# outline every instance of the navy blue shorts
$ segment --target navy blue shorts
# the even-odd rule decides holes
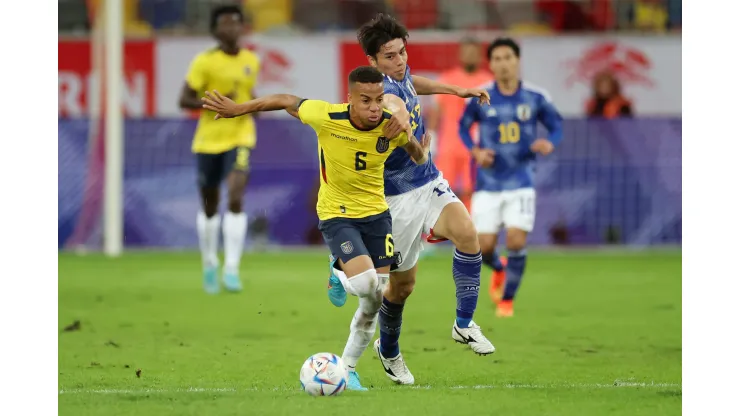
[[[334,256],[340,259],[345,263],[354,258],[363,255],[369,255],[376,269],[394,264],[396,260],[392,234],[392,222],[389,210],[379,214],[359,219],[341,218],[334,218],[319,222],[319,228],[326,243]]]
[[[222,182],[231,171],[249,172],[249,160],[251,149],[245,146],[241,147],[237,147],[226,152],[214,154],[196,153],[198,176],[198,185],[205,188],[218,188]]]

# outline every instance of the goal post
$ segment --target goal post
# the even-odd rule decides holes
[[[123,72],[123,50],[124,44],[123,21],[123,0],[105,0],[105,23],[104,27],[105,39],[104,89],[105,103],[104,123],[105,141],[105,167],[103,224],[104,252],[107,256],[115,257],[121,255],[123,250],[123,218],[124,214],[123,199],[124,148],[123,143],[124,130],[122,104]]]

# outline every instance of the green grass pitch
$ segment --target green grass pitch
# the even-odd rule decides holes
[[[416,289],[405,308],[401,347],[418,386],[395,386],[385,377],[382,367],[369,347],[358,366],[364,384],[372,389],[366,393],[346,392],[338,397],[313,398],[299,390],[298,369],[310,354],[325,351],[341,354],[357,301],[351,297],[344,308],[334,308],[326,297],[326,255],[320,252],[246,254],[242,266],[244,293],[207,296],[201,289],[199,256],[194,253],[132,253],[114,261],[98,255],[59,254],[59,415],[343,415],[444,415],[467,414],[496,415],[677,415],[681,413],[681,252],[673,251],[626,252],[532,252],[512,320],[495,319],[488,295],[488,272],[484,272],[476,319],[498,350],[493,355],[481,357],[450,339],[456,301],[449,252],[422,259]],[[79,319],[79,327],[64,329]]]

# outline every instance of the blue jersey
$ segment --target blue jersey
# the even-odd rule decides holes
[[[470,150],[473,146],[473,140],[470,133],[471,126],[475,123],[479,123],[479,147],[495,150],[494,164],[488,168],[476,167],[475,191],[502,191],[534,187],[534,177],[536,156],[529,148],[537,138],[536,134],[538,121],[544,124],[549,133],[548,139],[556,147],[562,139],[562,119],[546,92],[525,82],[520,83],[518,90],[511,96],[502,95],[495,82],[486,88],[490,95],[490,104],[479,104],[477,98],[470,99],[460,120],[460,137]]]
[[[427,162],[423,165],[417,165],[403,148],[396,148],[390,155],[385,163],[384,182],[386,196],[398,195],[418,188],[430,182],[438,177],[439,172],[433,162],[430,154]],[[410,71],[408,65],[403,81],[397,81],[386,75],[384,79],[384,93],[395,95],[404,101],[411,118],[411,124],[414,136],[420,141],[425,132],[425,128],[421,115],[421,109],[419,99],[413,86]]]

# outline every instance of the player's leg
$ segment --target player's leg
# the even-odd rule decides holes
[[[502,221],[502,200],[500,192],[479,191],[473,194],[471,205],[471,216],[474,224],[478,232],[478,237],[481,249],[483,264],[493,269],[490,286],[489,293],[493,302],[496,304],[501,300],[505,278],[504,264],[505,260],[500,258],[496,251],[498,235]]]
[[[446,238],[453,242],[456,248],[454,253],[452,273],[456,288],[457,305],[455,322],[453,325],[452,336],[455,341],[467,344],[478,354],[489,354],[495,351],[493,344],[483,335],[478,325],[472,320],[477,304],[480,285],[480,274],[482,262],[482,258],[476,229],[467,210],[450,189],[445,180],[440,178],[434,185],[425,224],[431,228],[433,236],[440,238]]]
[[[242,202],[248,179],[250,149],[246,147],[239,147],[227,153],[225,167],[227,171],[228,205],[223,220],[223,228],[225,259],[223,279],[225,288],[230,291],[239,291],[242,287],[239,275],[239,270],[248,224],[247,214],[243,211]]]
[[[196,226],[198,235],[203,267],[203,280],[204,290],[208,293],[217,293],[220,289],[217,276],[219,263],[218,256],[218,249],[220,225],[220,219],[218,214],[220,173],[220,161],[222,154],[196,154],[196,160],[198,171],[198,183],[201,200],[201,211],[197,213]]]
[[[532,231],[535,219],[536,203],[535,189],[530,188],[511,191],[507,196],[503,211],[503,220],[506,231],[506,245],[508,253],[508,261],[506,269],[506,281],[502,299],[497,308],[497,316],[504,317],[513,316],[513,301],[523,277],[527,260],[526,245],[528,233]]]

